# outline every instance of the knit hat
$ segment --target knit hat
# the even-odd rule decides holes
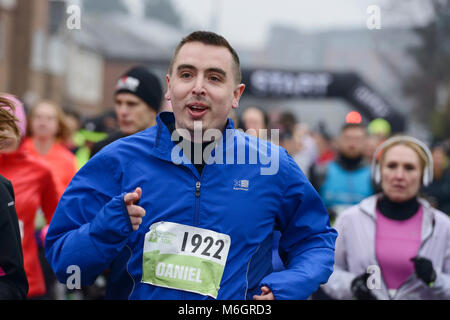
[[[146,104],[157,112],[159,111],[162,100],[163,93],[160,81],[157,77],[145,67],[141,66],[133,68],[125,73],[118,81],[116,87],[115,95],[122,93],[130,93],[135,95],[144,101]]]
[[[370,122],[368,126],[368,130],[369,134],[374,135],[381,135],[385,137],[388,137],[391,133],[391,126],[388,121],[382,118],[376,118]]]

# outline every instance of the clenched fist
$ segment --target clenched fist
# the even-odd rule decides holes
[[[137,204],[141,197],[142,193],[142,189],[138,186],[133,192],[125,194],[124,199],[133,229],[134,231],[138,230],[139,227],[142,222],[142,219],[145,215],[145,209],[138,205]]]
[[[275,298],[271,290],[266,286],[262,286],[261,289],[261,295],[254,295],[253,298],[255,300],[275,300]]]

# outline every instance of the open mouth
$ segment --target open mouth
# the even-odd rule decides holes
[[[187,108],[190,115],[195,119],[203,117],[204,113],[205,115],[208,110],[208,108],[206,105],[199,103],[191,103],[193,104],[188,104]]]

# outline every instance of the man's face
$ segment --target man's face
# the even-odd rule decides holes
[[[340,136],[338,143],[339,147],[339,151],[345,156],[352,159],[359,157],[363,154],[364,148],[364,144],[366,137],[365,129],[357,127],[353,128],[348,128],[343,131]]]
[[[245,87],[242,83],[238,85],[234,79],[232,54],[224,47],[206,45],[200,42],[190,42],[181,47],[175,60],[171,74],[167,75],[168,93],[174,113],[176,128],[188,129],[192,139],[194,130],[194,121],[201,121],[203,130],[212,129],[224,130],[226,124],[227,116],[232,108],[237,108],[240,97]]]
[[[251,130],[247,133],[251,134],[258,135],[260,129],[265,129],[264,117],[263,113],[259,110],[254,108],[248,108],[243,114],[242,119],[246,130],[251,129],[255,129],[253,130],[255,131]]]
[[[152,109],[141,99],[135,95],[130,93],[120,93],[115,96],[115,109],[121,131],[128,136],[143,130],[155,124],[156,112]]]
[[[443,147],[436,147],[432,149],[433,167],[437,170],[443,170],[445,167],[446,157],[446,153]]]

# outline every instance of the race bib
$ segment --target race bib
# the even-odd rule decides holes
[[[231,241],[228,235],[205,229],[169,222],[158,222],[150,225],[150,230],[145,236],[143,256],[143,271],[142,282],[158,286],[192,292],[217,298],[220,284],[226,263]]]

